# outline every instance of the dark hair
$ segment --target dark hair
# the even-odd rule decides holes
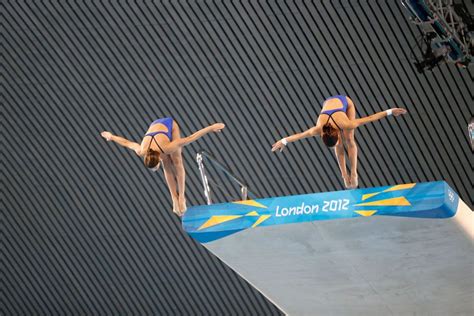
[[[326,124],[323,126],[322,133],[322,139],[325,145],[329,147],[333,147],[337,144],[339,131],[331,126],[330,124]]]
[[[156,167],[160,162],[160,153],[157,151],[150,149],[149,148],[145,156],[144,157],[144,164],[146,167],[151,169]]]

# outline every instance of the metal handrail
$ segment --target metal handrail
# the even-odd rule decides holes
[[[201,151],[196,154],[196,160],[200,171],[202,183],[203,185],[205,198],[208,205],[212,204],[211,192],[208,180],[205,166],[203,162],[203,156],[214,164],[213,165],[222,171],[230,178],[238,184],[241,188],[241,200],[247,200],[249,196],[253,199],[257,196],[248,190],[248,185],[238,178],[231,173],[224,165],[211,155],[205,151]]]

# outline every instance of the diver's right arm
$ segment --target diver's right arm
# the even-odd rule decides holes
[[[303,132],[292,135],[288,137],[286,137],[280,140],[273,144],[272,149],[273,152],[277,150],[282,151],[288,143],[297,141],[305,138],[310,137],[316,136],[321,134],[321,127],[319,126],[315,126]]]
[[[107,140],[107,141],[111,141],[116,143],[122,146],[135,151],[137,155],[142,156],[142,153],[140,144],[131,141],[125,138],[118,136],[114,135],[107,131],[101,132],[101,136]]]

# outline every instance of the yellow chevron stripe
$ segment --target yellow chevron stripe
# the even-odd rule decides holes
[[[259,215],[256,211],[252,211],[248,213],[244,216],[259,216]]]
[[[397,198],[393,198],[382,200],[357,204],[354,206],[407,206],[411,205],[409,201],[404,197],[395,197]]]
[[[414,188],[413,187],[417,184],[413,183],[409,183],[411,184],[407,184],[397,185],[393,186],[381,192],[377,192],[373,193],[365,194],[362,196],[362,201],[377,195],[384,192],[389,192],[408,189]]]
[[[266,206],[254,201],[255,200],[243,200],[245,201],[240,201],[234,202],[232,203],[238,204],[252,206],[262,208],[267,208]]]
[[[378,211],[372,210],[365,210],[363,211],[354,211],[357,213],[361,215],[366,217],[371,216],[377,212]]]
[[[408,184],[396,185],[390,188],[383,191],[384,192],[388,192],[400,190],[409,189],[413,188],[416,184],[417,183],[412,183]]]
[[[378,192],[374,193],[364,194],[362,197],[362,201],[374,196],[379,194],[382,192]]]
[[[212,217],[197,229],[200,230],[217,225],[228,221],[242,217],[242,215],[213,215],[215,216],[210,216]]]
[[[270,217],[272,216],[270,215],[261,215],[257,221],[252,225],[252,229],[253,228],[257,226],[266,220]]]

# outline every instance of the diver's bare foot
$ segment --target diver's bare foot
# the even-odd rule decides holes
[[[351,188],[355,189],[356,188],[358,187],[358,175],[356,174],[352,174],[350,180],[351,184]]]
[[[350,189],[351,187],[351,181],[349,176],[347,175],[343,177],[344,183],[344,185],[346,189]]]
[[[173,210],[174,213],[178,214],[180,209],[179,208],[179,202],[178,198],[172,198]]]
[[[181,214],[185,214],[183,213],[185,212],[187,208],[186,204],[186,200],[185,197],[179,197],[179,203],[178,201],[179,210]]]

